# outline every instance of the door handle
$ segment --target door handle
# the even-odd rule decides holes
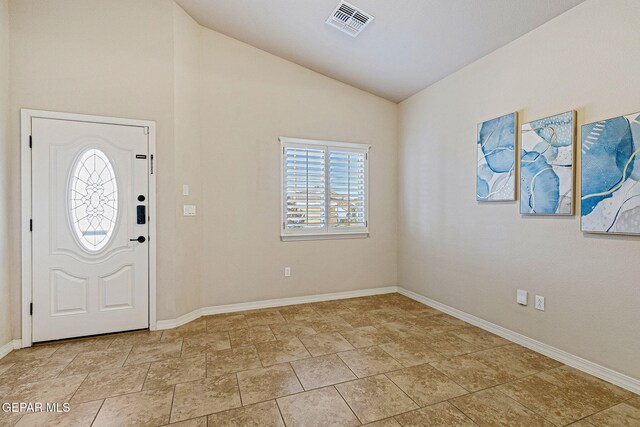
[[[146,240],[147,239],[143,236],[139,236],[139,237],[132,239],[129,240],[132,241],[136,241],[140,243],[144,243]]]

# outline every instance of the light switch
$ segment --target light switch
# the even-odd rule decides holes
[[[526,306],[527,304],[528,296],[528,292],[525,290],[518,289],[517,292],[517,303],[521,305]]]
[[[196,216],[196,205],[183,205],[183,215],[186,216]]]
[[[183,184],[183,190],[182,192],[183,196],[188,196],[189,194],[189,185],[187,184]]]

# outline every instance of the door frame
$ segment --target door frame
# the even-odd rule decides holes
[[[157,327],[156,308],[157,297],[156,292],[157,273],[156,268],[157,253],[156,244],[156,179],[157,171],[154,163],[156,148],[156,123],[152,121],[49,111],[29,109],[21,109],[21,246],[22,252],[21,309],[22,347],[30,347],[32,343],[32,316],[30,312],[30,305],[32,301],[32,270],[33,266],[31,221],[32,215],[32,154],[30,145],[31,135],[31,123],[33,118],[40,118],[140,127],[148,129],[149,195],[148,207],[149,211],[149,296],[148,306],[149,314],[149,328],[154,331]]]

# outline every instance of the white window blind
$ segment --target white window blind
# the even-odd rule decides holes
[[[297,139],[280,137],[282,148],[282,235],[284,241],[296,236],[307,238],[367,237],[368,229],[368,202],[367,198],[368,182],[368,146],[359,144]]]

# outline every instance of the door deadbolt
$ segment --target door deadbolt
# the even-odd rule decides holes
[[[136,241],[140,243],[144,243],[146,240],[147,239],[143,236],[139,236],[139,237],[132,239],[129,240],[132,241]]]

